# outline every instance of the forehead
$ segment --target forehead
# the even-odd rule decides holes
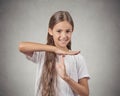
[[[67,21],[63,21],[58,23],[54,26],[53,30],[54,29],[72,29],[72,25]]]

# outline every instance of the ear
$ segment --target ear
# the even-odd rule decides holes
[[[53,35],[52,29],[50,28],[49,27],[48,32],[50,35]]]

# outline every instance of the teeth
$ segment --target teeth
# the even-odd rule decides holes
[[[61,38],[57,39],[62,42],[64,42],[68,41],[67,37],[66,39],[59,39]]]
[[[60,41],[67,41],[67,39],[60,39]]]
[[[68,41],[66,40],[67,41],[63,40],[65,41],[61,40],[59,41],[64,42]]]
[[[66,40],[59,40],[62,41],[68,41]]]

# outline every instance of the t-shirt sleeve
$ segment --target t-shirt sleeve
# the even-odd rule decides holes
[[[77,69],[78,75],[78,79],[83,79],[81,78],[87,77],[89,80],[90,77],[88,73],[88,71],[85,60],[83,56],[79,54],[77,60]]]
[[[41,62],[41,57],[42,59],[43,52],[39,52],[41,51],[37,52],[33,52],[33,55],[32,56],[26,55],[26,58],[31,61],[35,63],[36,63],[36,64]]]

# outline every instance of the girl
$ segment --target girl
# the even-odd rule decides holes
[[[84,58],[83,57],[80,53],[79,51],[71,51],[71,38],[74,28],[74,24],[72,19],[70,15],[67,11],[59,11],[55,13],[54,13],[52,17],[50,18],[48,31],[47,40],[47,44],[43,44],[30,42],[21,42],[19,46],[19,50],[26,55],[27,58],[35,63],[38,63],[37,78],[35,90],[36,95],[35,96],[78,96],[88,96],[89,94],[89,88],[88,83],[89,75],[87,71],[87,69]]]

